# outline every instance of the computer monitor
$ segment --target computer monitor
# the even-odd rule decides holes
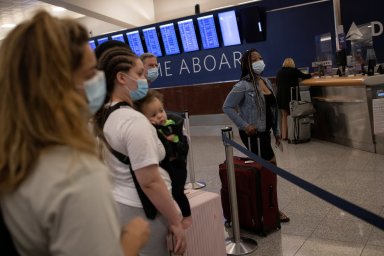
[[[219,20],[221,33],[222,34],[223,42],[224,46],[228,46],[237,45],[241,44],[240,36],[238,27],[237,23],[236,14],[234,10],[230,10],[232,11],[229,11],[218,13]]]
[[[159,26],[166,55],[171,55],[180,53],[180,50],[175,30],[173,23],[170,23]]]
[[[126,43],[125,39],[124,38],[123,34],[115,34],[117,35],[113,35],[111,36],[112,40],[120,41],[121,42]]]
[[[240,29],[243,39],[243,43],[251,43],[260,41],[264,41],[266,37],[265,24],[266,24],[265,19],[265,12],[257,6],[252,6],[248,7],[245,7],[238,10],[240,22]]]
[[[142,55],[144,52],[144,51],[140,35],[138,30],[134,30],[136,31],[131,31],[126,33],[127,39],[128,39],[128,43],[133,52],[138,56]]]
[[[192,19],[186,19],[188,20],[177,21],[180,35],[182,42],[184,52],[188,52],[195,51],[199,50],[199,47],[197,39],[193,21]]]
[[[157,32],[155,27],[150,27],[142,30],[144,35],[145,43],[147,48],[147,52],[148,52],[152,53],[158,57],[162,56],[162,53],[160,45],[158,38]]]
[[[197,18],[199,30],[201,38],[202,44],[203,49],[210,49],[219,47],[219,42],[215,24],[214,16],[212,14],[210,15],[199,17]]]
[[[89,40],[89,44],[92,49],[94,50],[96,47],[96,45],[95,40]]]
[[[108,37],[105,37],[97,39],[98,46],[99,45],[100,45],[109,40]]]

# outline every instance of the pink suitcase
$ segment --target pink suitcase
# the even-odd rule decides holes
[[[187,249],[184,256],[222,256],[226,255],[224,222],[223,217],[220,194],[218,194],[201,190],[194,190],[190,189],[185,191],[189,200],[191,208],[193,224],[186,232],[187,244]]]

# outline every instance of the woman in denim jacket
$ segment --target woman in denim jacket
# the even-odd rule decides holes
[[[276,159],[271,146],[271,139],[270,132],[272,128],[276,142],[276,146],[280,144],[279,113],[276,99],[276,95],[269,80],[260,76],[265,67],[261,54],[254,49],[245,52],[241,59],[241,66],[242,72],[240,80],[232,89],[228,95],[223,105],[223,111],[236,125],[239,129],[240,137],[245,146],[254,153],[258,155],[257,137],[260,137],[260,141],[261,157],[276,165]],[[284,213],[280,212],[280,218],[282,222],[286,222],[290,220]],[[248,147],[248,137],[250,137],[251,150]]]

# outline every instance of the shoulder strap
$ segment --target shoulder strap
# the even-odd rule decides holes
[[[120,161],[125,164],[130,166],[131,168],[131,165],[129,157],[113,149],[105,139],[103,139],[105,143],[106,146],[113,155]],[[103,127],[104,125],[111,113],[123,106],[129,106],[129,104],[125,102],[119,102],[114,105],[109,107],[106,111],[104,118]]]
[[[106,140],[104,137],[103,140],[106,146],[111,153],[121,162],[129,166],[129,167],[131,171],[132,178],[140,199],[142,203],[144,211],[148,219],[153,219],[156,217],[157,213],[157,209],[143,191],[139,184],[134,171],[132,171],[132,167],[130,161],[129,156],[123,154],[119,152],[112,148]],[[129,106],[128,103],[124,102],[120,102],[110,107],[109,107],[106,112],[104,119],[103,126],[111,113],[116,110],[123,106]]]

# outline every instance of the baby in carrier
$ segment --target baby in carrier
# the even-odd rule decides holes
[[[144,114],[155,127],[157,131],[160,140],[164,146],[166,153],[166,155],[163,161],[161,161],[160,166],[168,172],[171,180],[173,197],[179,206],[183,216],[182,225],[186,229],[192,224],[191,211],[188,199],[184,193],[184,187],[187,176],[187,161],[188,149],[189,149],[187,137],[183,134],[183,124],[184,120],[181,116],[174,114],[167,114],[164,109],[163,102],[163,96],[157,90],[149,89],[147,96],[140,100],[135,102],[137,109]]]

